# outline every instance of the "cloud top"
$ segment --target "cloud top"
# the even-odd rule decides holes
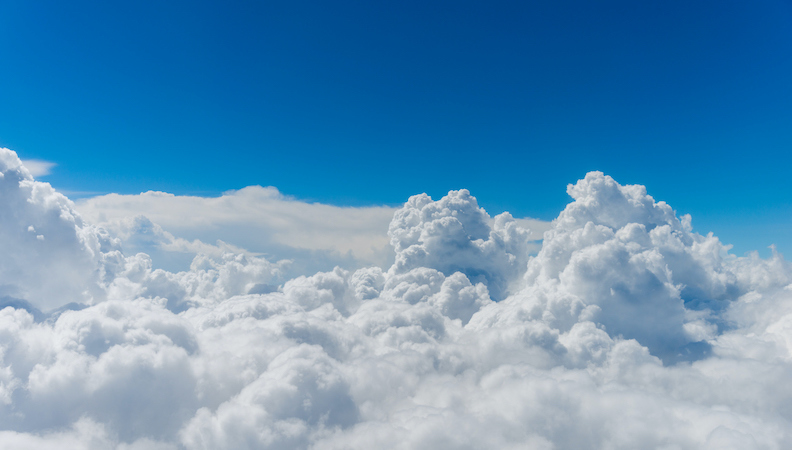
[[[467,190],[451,191],[436,203],[426,194],[413,196],[394,216],[389,228],[390,242],[396,252],[396,260],[392,269],[394,273],[404,273],[416,268],[430,267],[449,275],[460,272],[474,282],[483,281],[497,300],[505,297],[510,284],[524,272],[528,257],[528,248],[531,232],[519,226],[508,213],[503,213],[490,220],[490,216],[481,208]]]
[[[84,222],[79,214],[75,212],[73,203],[46,183],[36,182],[14,152],[4,149],[0,153],[0,197],[3,203],[0,213],[0,245],[4,255],[0,262],[0,297],[24,299],[44,308],[52,308],[71,302],[90,302],[98,293],[98,283],[100,278],[102,251],[108,251],[117,243],[104,232]]]
[[[184,240],[179,245],[187,254],[193,250],[188,244],[196,240],[213,245],[220,241],[257,254],[268,254],[274,260],[291,259],[297,267],[295,273],[315,272],[320,269],[329,270],[335,265],[390,265],[393,257],[385,232],[395,209],[388,207],[340,207],[316,203],[301,202],[283,195],[274,187],[251,186],[235,191],[225,192],[222,196],[213,198],[177,195],[151,191],[135,195],[111,194],[80,200],[75,208],[88,220],[116,233],[130,234],[136,232],[129,224],[140,216]],[[177,251],[169,238],[157,242],[147,241],[134,246],[136,252],[157,253],[164,250]],[[183,268],[173,263],[171,270]]]

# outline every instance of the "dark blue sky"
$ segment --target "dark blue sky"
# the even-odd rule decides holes
[[[601,170],[623,183],[644,183],[655,199],[668,201],[680,213],[691,213],[696,231],[713,231],[739,253],[776,243],[792,257],[792,191],[788,182],[792,159],[792,7],[790,0],[473,2],[460,1],[258,2],[145,1],[129,2],[4,0],[0,5],[0,145],[14,149],[24,158],[46,159],[60,164],[46,180],[66,192],[135,193],[151,189],[208,195],[255,184],[270,185],[299,198],[346,205],[397,204],[423,191],[437,198],[450,189],[468,188],[489,211],[552,219],[568,201],[564,187],[591,170]]]

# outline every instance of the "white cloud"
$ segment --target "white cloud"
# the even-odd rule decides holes
[[[510,287],[525,270],[529,254],[529,243],[532,239],[531,231],[520,227],[507,212],[492,219],[477,203],[467,190],[449,192],[447,196],[436,202],[425,194],[412,196],[402,209],[397,211],[390,224],[389,233],[392,245],[396,251],[396,260],[392,270],[396,273],[403,273],[417,267],[433,267],[448,275],[459,271],[475,282],[484,281],[496,299],[503,299]]]
[[[4,149],[0,153],[0,197],[3,203],[0,213],[0,245],[3,255],[0,259],[0,297],[22,298],[45,308],[60,306],[66,303],[91,301],[94,296],[99,295],[98,287],[101,251],[111,249],[116,243],[103,232],[86,223],[75,213],[73,203],[46,183],[36,182],[14,153]]]
[[[272,259],[298,259],[298,263],[309,264],[314,260],[324,259],[321,268],[331,268],[335,265],[357,261],[357,265],[388,265],[393,257],[385,232],[395,209],[388,207],[339,207],[316,203],[307,203],[286,197],[272,187],[251,186],[237,191],[230,191],[217,198],[181,196],[159,192],[147,192],[137,195],[125,195],[111,194],[79,200],[76,208],[87,220],[112,230],[127,228],[122,223],[141,216],[187,242],[199,241],[212,244],[220,240],[252,252],[267,254]],[[149,246],[134,249],[147,252],[158,249]],[[303,271],[316,270],[321,267],[306,267]],[[189,252],[190,248],[182,247],[182,251]],[[177,250],[171,245],[170,251]]]
[[[30,174],[32,176],[36,178],[45,176],[51,174],[51,169],[55,167],[57,164],[53,162],[41,160],[32,159],[30,160],[22,160],[22,164],[26,167]]]
[[[280,448],[380,448],[403,449],[456,448],[575,448],[780,449],[792,446],[792,267],[780,255],[735,257],[713,236],[694,233],[689,216],[679,218],[667,204],[654,201],[641,186],[623,186],[601,173],[592,172],[568,190],[573,199],[545,233],[541,250],[530,258],[528,232],[507,216],[490,217],[465,190],[434,201],[425,196],[412,197],[396,214],[388,229],[397,257],[391,268],[337,269],[288,279],[283,264],[260,258],[230,244],[209,245],[180,237],[155,220],[116,217],[118,237],[81,221],[68,200],[26,176],[13,152],[2,151],[1,246],[13,263],[0,264],[0,284],[15,287],[18,297],[0,315],[0,442],[20,448]],[[201,254],[181,273],[154,269],[149,254],[123,254],[114,244],[137,240],[190,247]],[[33,309],[69,300],[83,294],[89,307],[72,306],[50,315]],[[506,298],[493,302],[495,290]]]
[[[317,203],[307,203],[285,196],[273,187],[250,186],[237,191],[230,191],[216,198],[176,195],[151,191],[136,195],[109,194],[80,200],[76,202],[76,210],[91,223],[102,226],[121,238],[125,251],[151,253],[158,266],[172,270],[184,270],[195,253],[209,251],[213,245],[222,249],[230,245],[238,251],[246,251],[275,260],[289,259],[293,262],[286,270],[289,275],[308,274],[321,270],[330,270],[337,265],[351,269],[372,265],[387,267],[393,263],[394,255],[387,233],[388,225],[398,208],[386,207],[340,207]],[[514,221],[535,230],[534,239],[541,239],[542,232],[550,226],[548,222],[525,218]],[[538,244],[527,247],[533,251],[538,250]]]

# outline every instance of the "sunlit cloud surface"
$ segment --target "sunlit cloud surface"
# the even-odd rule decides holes
[[[604,173],[592,172],[566,189],[572,200],[551,224],[486,212],[468,190],[451,191],[439,200],[416,194],[399,207],[343,208],[292,200],[272,188],[250,187],[211,199],[150,192],[135,196],[108,195],[74,203],[45,183],[10,150],[0,149],[0,300],[5,308],[0,311],[0,443],[9,448],[160,449],[328,449],[373,448],[636,449],[783,449],[792,445],[792,267],[780,255],[735,257],[716,236],[697,234],[691,216],[678,216],[671,206],[650,196],[641,185],[622,185]],[[309,272],[312,256],[339,266]],[[190,260],[158,264],[177,253]]]

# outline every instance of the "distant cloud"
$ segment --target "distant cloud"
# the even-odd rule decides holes
[[[42,177],[50,174],[52,168],[54,168],[57,164],[53,162],[41,160],[31,159],[33,160],[22,160],[23,165],[27,168],[31,175],[35,178]]]
[[[129,220],[142,216],[163,229],[186,242],[197,240],[213,245],[219,240],[255,253],[266,254],[272,259],[311,259],[302,263],[314,266],[303,268],[311,273],[321,269],[327,270],[338,264],[369,265],[388,265],[393,258],[386,231],[395,209],[390,207],[340,207],[316,203],[307,203],[284,196],[274,187],[250,186],[237,191],[229,191],[218,197],[179,196],[162,192],[147,192],[137,195],[110,194],[79,200],[76,207],[83,217],[110,230],[130,232]],[[137,251],[152,251],[151,247],[138,247]]]

